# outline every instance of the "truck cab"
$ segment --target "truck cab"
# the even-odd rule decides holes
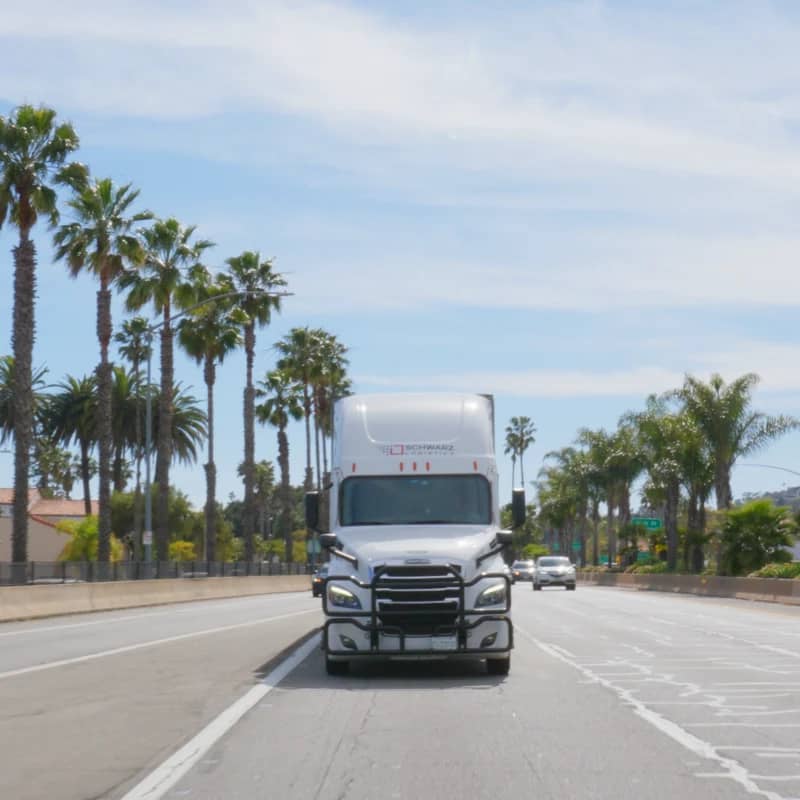
[[[502,553],[511,541],[511,533],[500,529],[497,468],[494,449],[494,408],[491,396],[462,394],[350,395],[334,405],[332,465],[328,532],[319,536],[331,557],[322,595],[325,618],[322,640],[328,674],[346,673],[350,660],[361,659],[484,658],[491,674],[507,674],[514,635],[510,616],[511,588]],[[306,499],[307,526],[319,529],[319,496],[312,492]],[[524,494],[516,491],[513,504],[516,525],[524,519]]]

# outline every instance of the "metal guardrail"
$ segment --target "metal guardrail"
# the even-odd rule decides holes
[[[169,561],[122,561],[106,563],[83,561],[66,561],[52,562],[32,561],[23,563],[9,562],[0,562],[0,585],[37,585],[137,580],[148,579],[199,579],[219,577],[234,577],[311,574],[315,568],[311,564],[264,561],[248,561],[220,562],[192,561],[187,562]]]

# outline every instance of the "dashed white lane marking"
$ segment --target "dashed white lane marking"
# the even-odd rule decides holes
[[[214,601],[196,601],[189,607],[172,606],[168,609],[157,611],[144,611],[140,613],[121,616],[105,616],[101,619],[74,623],[55,624],[31,627],[6,631],[0,631],[0,637],[9,637],[59,631],[94,626],[111,624],[160,616],[192,614],[197,614],[200,607],[208,607],[211,603],[225,603],[217,606],[220,610],[227,611],[240,605],[254,605],[253,599],[263,600],[263,595],[256,598],[224,598]],[[276,593],[269,595],[270,600],[296,599],[296,593]],[[3,623],[3,626],[19,623]]]
[[[715,762],[721,766],[724,772],[713,776],[731,779],[746,789],[749,793],[773,800],[783,800],[782,795],[758,786],[746,768],[736,760],[722,756],[714,746],[691,733],[676,723],[664,717],[647,706],[631,692],[602,677],[574,660],[570,659],[515,624],[515,630],[547,654],[571,666],[593,682],[613,691],[641,718],[679,744],[698,756]],[[712,773],[705,773],[710,777]]]
[[[0,632],[0,637],[7,637],[57,631],[115,623],[142,619],[157,616],[167,615],[172,612],[166,611],[148,612],[139,614],[116,617],[77,623],[71,623],[59,625],[53,625]]]
[[[132,652],[143,649],[160,645],[254,626],[311,613],[320,613],[316,608],[273,616],[245,622],[230,624],[143,642],[75,657],[53,661],[8,671],[0,672],[0,680],[64,666],[81,663],[115,655]]]
[[[313,650],[319,647],[319,637],[315,635],[292,653],[261,681],[219,715],[186,744],[172,755],[126,794],[121,800],[159,800],[208,753],[212,746],[239,722],[243,716],[257,704],[284,678],[310,655]]]

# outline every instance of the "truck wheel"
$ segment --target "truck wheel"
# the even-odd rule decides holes
[[[567,585],[566,588],[569,591],[575,591],[576,587],[576,585],[574,584],[572,585]]]
[[[349,662],[345,660],[344,661],[334,660],[327,655],[325,659],[326,671],[328,675],[337,676],[346,675],[349,670]]]
[[[533,586],[533,590],[536,591],[540,591],[541,589],[541,585],[534,583]]]
[[[489,675],[508,675],[510,670],[510,656],[500,659],[487,659],[487,671]]]

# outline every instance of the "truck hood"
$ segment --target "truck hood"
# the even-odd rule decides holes
[[[367,526],[337,531],[337,536],[344,550],[358,557],[360,572],[379,564],[403,564],[410,559],[421,562],[458,564],[465,568],[465,574],[471,574],[475,569],[475,558],[489,550],[496,531],[494,526],[437,525],[429,526],[416,525],[412,526]]]

